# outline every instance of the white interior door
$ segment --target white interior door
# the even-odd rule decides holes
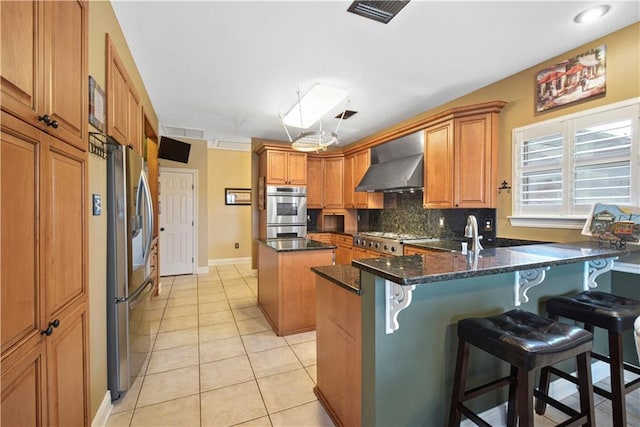
[[[195,232],[194,201],[194,180],[195,173],[191,171],[182,172],[178,169],[170,170],[160,168],[160,193],[159,197],[160,203],[159,221],[160,233],[160,274],[164,276],[194,273],[194,236]]]

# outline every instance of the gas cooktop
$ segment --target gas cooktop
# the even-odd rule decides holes
[[[361,232],[354,236],[353,245],[357,247],[362,247],[385,254],[397,256],[403,255],[403,242],[429,241],[438,239],[433,238],[430,236],[421,236],[416,234],[384,232]]]

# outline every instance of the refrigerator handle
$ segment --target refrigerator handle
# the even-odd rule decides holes
[[[143,205],[142,200],[142,196],[143,192],[147,201],[146,205],[146,210],[148,230],[146,230],[147,240],[145,243],[145,247],[143,255],[143,264],[146,265],[149,258],[149,254],[153,238],[153,209],[150,188],[144,171],[141,171],[139,189],[137,196],[137,210],[140,210]],[[139,191],[141,187],[143,191]],[[143,213],[139,212],[140,216]]]

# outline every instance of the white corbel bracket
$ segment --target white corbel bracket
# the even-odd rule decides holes
[[[399,329],[399,325],[397,318],[399,313],[410,305],[412,298],[412,292],[416,286],[412,285],[403,286],[385,279],[385,333],[390,334]]]
[[[527,293],[529,289],[541,283],[545,279],[546,273],[550,268],[549,266],[535,269],[516,271],[515,274],[514,293],[515,299],[515,306],[520,306],[524,302],[528,302],[529,300]]]
[[[585,291],[589,290],[597,287],[596,279],[601,275],[609,271],[613,268],[615,260],[619,257],[613,257],[611,258],[605,258],[592,260],[584,262],[583,289]]]

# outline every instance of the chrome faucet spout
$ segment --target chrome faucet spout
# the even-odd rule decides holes
[[[484,249],[479,241],[484,237],[478,234],[478,225],[476,217],[473,215],[469,215],[467,219],[467,223],[465,229],[465,237],[472,239],[470,251],[474,252],[478,252],[483,249]]]

